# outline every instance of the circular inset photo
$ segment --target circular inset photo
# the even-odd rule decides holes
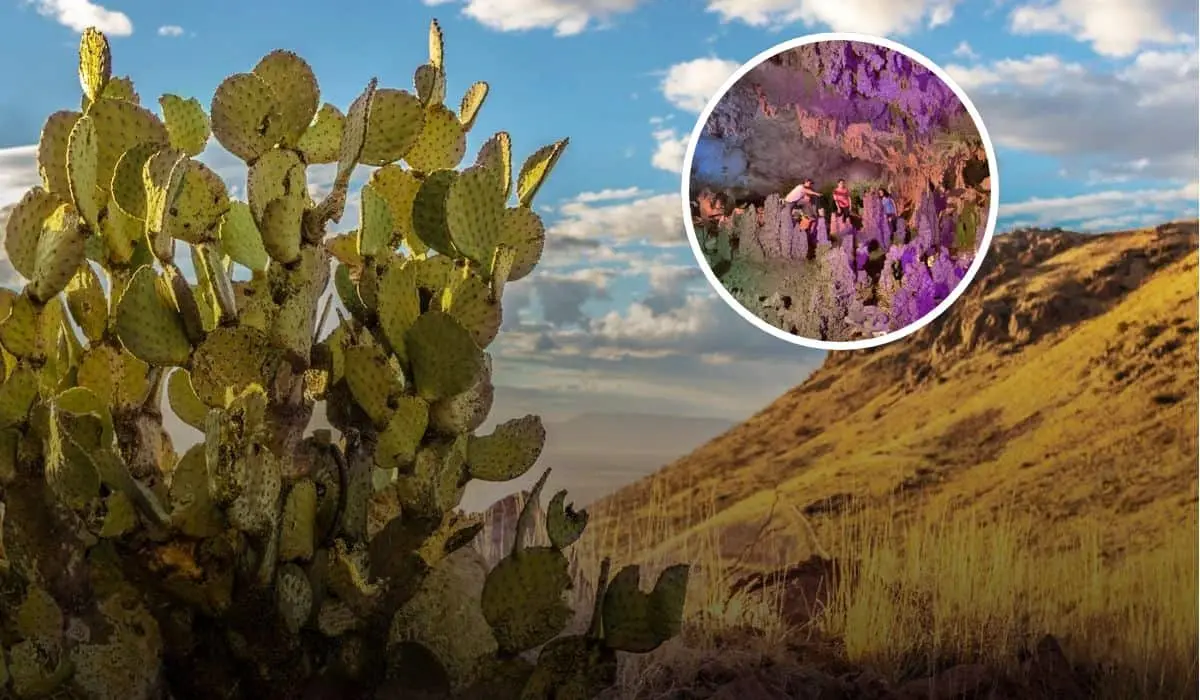
[[[798,345],[830,350],[868,348],[902,338],[932,321],[953,303],[980,268],[995,226],[998,198],[995,151],[978,113],[963,91],[939,68],[913,50],[885,39],[851,34],[820,34],[793,40],[762,53],[738,70],[709,102],[692,134],[685,158],[683,189],[686,227],[694,253],[707,279],[728,305],[761,330]]]

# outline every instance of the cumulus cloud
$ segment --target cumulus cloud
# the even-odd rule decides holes
[[[659,86],[664,97],[673,105],[682,110],[696,114],[700,113],[729,77],[740,67],[740,63],[718,58],[700,58],[669,66]]]
[[[658,128],[651,133],[656,145],[651,158],[651,165],[657,169],[677,173],[682,172],[689,137],[685,134],[680,134],[672,128]]]
[[[133,25],[129,17],[122,12],[111,10],[87,0],[33,0],[38,14],[51,18],[58,23],[80,33],[88,27],[95,27],[109,36],[127,36],[133,34]]]
[[[1013,224],[1045,227],[1057,225],[1087,231],[1108,231],[1159,223],[1171,219],[1196,216],[1196,205],[1200,192],[1196,181],[1177,188],[1169,188],[1134,190],[1105,190],[1067,197],[1033,198],[1022,202],[1001,205],[1000,216]]]
[[[157,33],[159,36],[168,37],[178,37],[183,35],[184,31],[182,27],[177,25],[165,25],[158,28]]]
[[[548,240],[569,239],[580,241],[611,241],[624,242],[645,241],[655,244],[681,244],[685,241],[681,202],[678,194],[657,194],[612,204],[598,206],[593,202],[569,201],[557,209],[560,219],[550,226],[547,234]]]
[[[1053,33],[1066,35],[1090,44],[1094,51],[1104,55],[1120,57],[1130,56],[1146,45],[1188,43],[1189,36],[1173,28],[1173,19],[1185,14],[1189,19],[1187,26],[1195,26],[1196,3],[1185,0],[1141,0],[1134,2],[1127,0],[1054,0],[1056,1],[1021,5],[1013,9],[1009,16],[1010,29],[1017,34]]]
[[[947,23],[952,19],[957,0],[844,0],[835,3],[824,0],[708,0],[707,11],[718,14],[723,21],[739,21],[755,27],[763,27],[800,22],[806,26],[825,25],[834,31],[857,32],[880,35],[897,35],[909,33],[923,26],[936,27]]]
[[[1107,73],[1051,55],[1037,55],[985,63],[946,66],[946,71],[964,88],[978,108],[994,141],[999,145],[1062,158],[1069,170],[1100,177],[1125,175],[1137,163],[1140,178],[1190,179],[1196,175],[1199,147],[1195,125],[1196,114],[1200,106],[1197,51],[1194,46],[1184,50],[1147,50]]]
[[[964,58],[973,60],[978,58],[978,55],[967,41],[963,40],[958,45],[953,51],[953,55]]]
[[[552,29],[557,36],[568,36],[581,33],[591,25],[607,23],[614,16],[631,11],[637,7],[641,0],[465,0],[463,14],[492,29],[503,31],[525,31],[537,29]],[[427,5],[446,5],[450,0],[424,0]]]
[[[0,207],[15,204],[30,187],[41,183],[36,161],[37,145],[28,145],[0,149]]]

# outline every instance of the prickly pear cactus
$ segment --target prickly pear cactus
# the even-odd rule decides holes
[[[648,652],[679,631],[687,569],[668,569],[650,593],[640,592],[636,568],[601,581],[588,633],[566,637],[567,549],[580,537],[588,518],[558,493],[550,503],[546,546],[518,548],[488,575],[474,606],[493,640],[475,663],[445,663],[426,645],[391,633],[429,573],[472,540],[482,523],[457,508],[469,480],[508,481],[533,468],[546,436],[536,415],[503,423],[488,435],[474,435],[490,410],[493,392],[489,346],[499,332],[505,286],[529,274],[541,257],[546,232],[531,203],[568,142],[544,146],[515,168],[509,135],[498,132],[461,171],[468,135],[489,92],[486,82],[470,85],[457,110],[447,107],[443,39],[436,22],[430,27],[429,62],[416,70],[412,92],[369,84],[345,111],[322,101],[316,78],[300,56],[280,50],[219,84],[208,108],[195,98],[164,94],[157,114],[142,103],[129,78],[114,77],[108,41],[94,28],[83,32],[79,53],[80,109],[55,112],[46,122],[37,152],[43,183],[27,192],[8,220],[4,245],[14,268],[29,281],[20,292],[0,292],[0,696],[105,698],[506,697],[587,699],[613,681],[617,651]],[[233,200],[221,179],[197,158],[211,138],[247,163],[246,201]],[[360,219],[351,233],[326,233],[344,215],[352,170],[360,164],[376,167],[361,191]],[[163,402],[204,438],[180,454],[163,429]],[[337,164],[333,188],[317,202],[310,193],[307,165]],[[314,411],[322,405],[336,430],[306,431]]]

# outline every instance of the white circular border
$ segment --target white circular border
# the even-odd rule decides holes
[[[915,50],[887,39],[867,34],[833,32],[808,35],[780,43],[760,53],[745,63],[725,81],[701,112],[687,145],[683,164],[681,194],[684,222],[691,248],[704,276],[724,302],[740,316],[761,331],[792,344],[819,350],[853,350],[877,347],[903,338],[919,330],[943,314],[959,298],[976,276],[989,249],[998,218],[999,198],[999,183],[997,160],[991,138],[976,107],[959,85],[937,65]],[[736,300],[712,271],[694,228],[690,204],[692,164],[697,144],[712,112],[727,93],[748,73],[762,63],[780,53],[801,46],[829,41],[850,41],[874,44],[900,53],[926,67],[952,90],[971,116],[983,143],[989,166],[990,201],[986,229],[971,266],[947,298],[925,316],[899,330],[877,337],[854,341],[833,342],[807,338],[789,333],[764,321]]]

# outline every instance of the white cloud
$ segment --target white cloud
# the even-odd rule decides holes
[[[1200,191],[1196,181],[1177,188],[1130,190],[1106,190],[1066,197],[1032,198],[1022,202],[1000,205],[1000,217],[1019,225],[1050,226],[1057,225],[1089,231],[1115,230],[1124,227],[1163,223],[1168,220],[1193,216]]]
[[[1107,73],[1047,54],[971,65],[948,65],[945,70],[966,90],[978,108],[994,141],[999,145],[1063,158],[1067,173],[1087,173],[1092,179],[1130,175],[1130,164],[1141,163],[1136,173],[1143,178],[1171,178],[1183,181],[1196,176],[1200,148],[1195,124],[1200,102],[1198,59],[1194,46],[1188,50],[1146,51]]]
[[[581,203],[593,203],[597,202],[630,199],[647,195],[650,193],[635,186],[621,189],[606,189],[595,192],[584,192],[573,197],[570,201]]]
[[[978,58],[978,54],[973,49],[967,41],[962,40],[953,52],[953,55],[973,60]]]
[[[122,12],[111,10],[87,0],[34,0],[37,12],[75,31],[80,32],[89,27],[95,27],[109,36],[127,36],[133,34],[133,25],[129,17]]]
[[[165,25],[158,28],[157,33],[159,36],[170,37],[178,37],[183,35],[184,31],[182,27],[177,25]]]
[[[658,169],[678,173],[682,171],[689,136],[678,134],[674,129],[664,128],[652,131],[652,136],[657,144],[651,158],[651,164]]]
[[[563,218],[549,226],[548,239],[553,241],[557,238],[591,242],[610,241],[630,242],[644,240],[659,244],[683,244],[685,240],[680,198],[678,194],[659,194],[614,204],[596,206],[592,203],[576,201],[566,203],[559,208],[558,213]]]
[[[16,204],[30,187],[42,183],[37,167],[37,144],[0,149],[0,207]]]
[[[723,21],[739,21],[759,28],[801,22],[807,26],[824,24],[834,31],[857,32],[880,35],[895,35],[908,33],[923,26],[936,27],[947,23],[952,19],[957,0],[842,0],[836,3],[825,0],[708,0],[707,11],[718,14]]]
[[[603,24],[615,15],[631,11],[636,8],[641,0],[465,0],[463,13],[490,28],[502,31],[524,31],[536,29],[553,29],[557,36],[568,36],[580,33],[595,23]],[[443,4],[449,0],[436,0],[425,4]]]
[[[1049,3],[1029,4],[1018,6],[1009,15],[1010,30],[1018,34],[1053,33],[1070,35],[1077,40],[1090,43],[1095,52],[1105,55],[1121,57],[1131,55],[1144,46],[1150,44],[1176,44],[1189,40],[1185,34],[1172,28],[1172,15],[1197,11],[1194,2],[1189,5],[1189,0],[1057,0]],[[1194,20],[1188,25],[1194,26]]]
[[[741,65],[735,62],[717,58],[701,58],[672,65],[666,71],[660,85],[663,96],[675,107],[696,114],[700,113],[725,82]]]

